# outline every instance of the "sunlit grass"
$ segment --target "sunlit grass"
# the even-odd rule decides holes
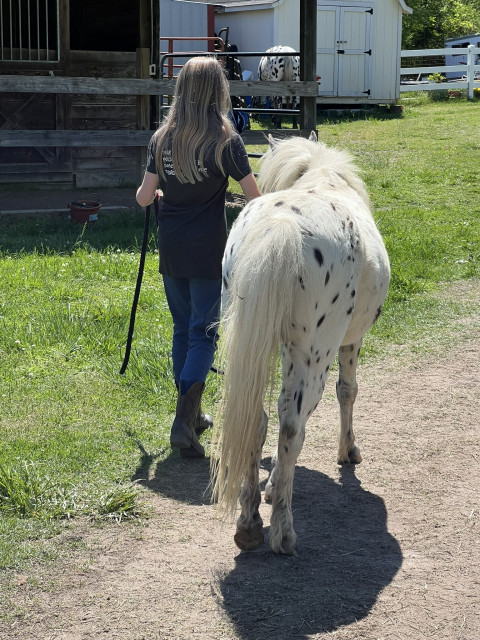
[[[44,549],[46,539],[57,534],[66,523],[77,517],[122,520],[142,512],[141,490],[136,482],[151,466],[170,457],[169,433],[176,402],[170,353],[172,326],[158,270],[158,256],[152,227],[129,367],[123,377],[118,374],[123,357],[143,233],[143,214],[133,212],[101,215],[97,224],[83,227],[62,216],[0,219],[0,490],[0,566],[20,566]],[[465,296],[443,296],[444,283],[456,283],[480,277],[480,214],[478,196],[478,142],[472,134],[477,125],[479,103],[432,103],[412,96],[400,118],[374,111],[347,118],[332,114],[319,118],[319,137],[327,143],[350,150],[361,169],[372,198],[375,217],[387,245],[392,265],[392,282],[383,314],[365,340],[361,363],[388,356],[411,357],[453,344],[459,337],[454,320],[459,317],[478,327],[478,299]],[[208,379],[204,399],[205,408],[214,414],[221,382],[213,373]]]

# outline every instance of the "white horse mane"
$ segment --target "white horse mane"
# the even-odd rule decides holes
[[[268,193],[293,188],[306,189],[318,187],[323,180],[330,182],[331,186],[345,187],[345,183],[359,195],[370,208],[370,199],[363,182],[359,176],[359,169],[354,165],[351,155],[345,151],[316,141],[311,134],[308,140],[298,137],[294,137],[281,141],[273,139],[270,135],[270,147],[261,160],[261,166],[258,178],[259,185],[263,193]]]

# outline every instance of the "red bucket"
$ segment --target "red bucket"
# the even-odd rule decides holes
[[[83,223],[92,222],[98,220],[98,212],[101,207],[100,201],[85,201],[74,201],[69,203],[68,207],[70,210],[71,219],[76,222]]]

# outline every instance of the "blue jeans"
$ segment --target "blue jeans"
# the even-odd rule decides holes
[[[169,307],[173,320],[173,334],[172,355],[174,376],[176,384],[180,386],[181,392],[184,395],[195,382],[205,382],[208,373],[213,363],[218,335],[218,323],[220,311],[221,279],[211,279],[177,278],[163,275],[164,288]]]

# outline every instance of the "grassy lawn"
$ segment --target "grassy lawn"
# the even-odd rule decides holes
[[[22,219],[5,216],[0,222],[0,443],[0,568],[18,568],[35,559],[55,558],[56,549],[48,540],[76,517],[87,516],[96,522],[134,518],[146,512],[134,480],[152,463],[172,455],[167,441],[175,407],[175,394],[170,361],[171,323],[158,272],[153,228],[138,311],[131,360],[125,376],[118,375],[123,355],[143,233],[143,215],[128,213],[102,215],[96,224],[85,229],[62,216]],[[452,101],[444,103],[409,97],[401,117],[389,117],[388,112],[364,112],[355,117],[319,116],[319,139],[349,150],[360,167],[372,197],[376,219],[386,243],[392,265],[392,283],[384,312],[365,342],[362,360],[384,357],[392,353],[416,354],[456,340],[444,327],[447,318],[473,316],[478,305],[461,299],[452,301],[438,294],[443,284],[480,277],[480,219],[478,162],[480,140],[476,139],[480,102]],[[212,374],[206,384],[205,407],[214,412],[220,382]]]

